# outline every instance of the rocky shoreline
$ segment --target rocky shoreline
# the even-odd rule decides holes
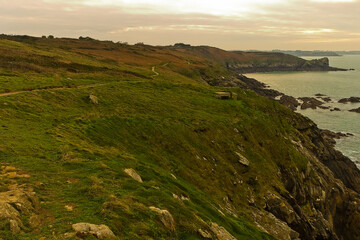
[[[360,197],[360,171],[354,162],[335,149],[336,139],[353,136],[351,133],[334,132],[320,129],[310,119],[299,114],[295,114],[292,124],[299,132],[300,141],[293,141],[295,147],[309,159],[306,169],[291,169],[287,166],[280,166],[281,178],[285,182],[286,191],[278,189],[279,195],[269,195],[266,199],[266,205],[265,210],[276,217],[276,221],[282,221],[290,227],[290,239],[336,239],[360,239]],[[332,100],[322,94],[318,94],[314,97],[306,97],[298,99],[284,94],[276,90],[270,89],[263,83],[238,73],[236,79],[226,79],[217,83],[221,86],[232,87],[239,87],[252,90],[258,94],[279,102],[294,111],[299,107],[302,109],[322,107],[324,103]],[[310,204],[307,213],[302,206],[306,203]],[[311,174],[318,180],[312,183],[309,179]],[[291,231],[295,231],[300,236],[291,237]],[[260,217],[254,213],[254,221],[258,221]],[[334,108],[329,110],[337,111]]]

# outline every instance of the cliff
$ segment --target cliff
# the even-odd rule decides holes
[[[296,71],[346,71],[346,69],[335,68],[329,66],[329,60],[326,56],[325,58],[311,60],[297,59],[297,61],[292,62],[288,62],[273,60],[275,61],[258,62],[254,62],[246,64],[238,63],[228,64],[229,69],[239,73],[267,72]]]
[[[169,47],[137,46],[92,40],[23,38],[23,37],[0,39],[0,135],[0,236],[4,239],[118,239],[325,239],[360,239],[359,190],[360,172],[350,160],[334,149],[332,140],[311,121],[269,98],[279,93],[265,88],[263,84],[230,71],[220,60],[228,54],[206,57],[186,46]],[[233,92],[237,99],[222,100],[214,97],[214,92]]]
[[[333,51],[309,51],[297,50],[293,51],[289,50],[274,50],[271,52],[279,52],[296,56],[300,57],[303,56],[316,56],[320,57],[325,56],[342,56],[338,53]]]
[[[346,69],[337,68],[329,66],[329,59],[325,57],[320,59],[306,60],[299,57],[284,53],[276,52],[261,52],[225,51],[217,48],[205,46],[192,47],[192,46],[177,45],[171,49],[176,49],[177,51],[181,51],[215,61],[227,68],[238,73],[268,72],[281,71],[345,71]]]

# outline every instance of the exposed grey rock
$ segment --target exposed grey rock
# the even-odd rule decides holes
[[[360,107],[356,109],[352,109],[348,111],[353,112],[360,113]]]
[[[295,111],[300,104],[297,99],[291,96],[286,95],[282,95],[278,101],[281,104],[289,108],[294,111]]]
[[[87,223],[77,223],[72,225],[73,230],[76,232],[76,236],[82,237],[83,238],[91,235],[94,236],[99,239],[115,239],[116,237],[109,227],[105,225],[98,225]]]
[[[248,159],[238,152],[235,152],[235,153],[238,157],[238,162],[245,166],[249,166],[250,163]]]
[[[12,206],[9,203],[3,202],[4,203],[0,203],[0,220],[17,219],[20,217],[20,213]]]
[[[98,104],[99,102],[98,98],[94,95],[91,94],[89,97],[90,102],[94,104]]]
[[[218,240],[238,240],[233,236],[224,228],[215,223],[211,223],[210,226],[211,231],[215,234]]]
[[[38,201],[34,193],[30,192],[27,192],[23,189],[17,187],[17,188],[4,192],[0,192],[0,221],[9,222],[10,230],[15,234],[19,233],[23,227],[22,218],[27,217],[35,212],[38,208]]]
[[[289,240],[296,239],[299,237],[299,233],[298,233],[292,229],[284,222],[277,218],[271,213],[267,212],[263,212],[259,210],[253,209],[252,214],[253,219],[257,227],[261,230],[275,237],[276,239],[281,240]]]
[[[131,169],[125,169],[124,172],[130,176],[132,178],[137,181],[141,183],[143,182],[141,177],[134,169],[130,168]]]
[[[286,200],[281,199],[281,198],[271,194],[272,195],[267,196],[266,201],[266,210],[270,212],[275,216],[288,224],[290,224],[295,220],[296,216],[295,212],[292,207],[288,204]]]
[[[212,239],[212,235],[208,232],[206,230],[198,229],[198,232],[202,238],[207,239]]]
[[[300,97],[302,98],[298,98],[303,101],[302,106],[301,104],[301,109],[306,109],[310,108],[315,109],[319,106],[323,104],[323,102],[316,99],[317,98],[309,97]]]
[[[158,214],[160,220],[165,227],[170,230],[173,231],[175,230],[175,222],[172,216],[168,210],[164,210],[157,208],[153,206],[150,207],[150,209]]]
[[[346,103],[350,102],[353,103],[359,103],[360,101],[360,97],[351,97],[349,98],[344,98],[339,100],[338,102],[341,103]]]
[[[331,98],[329,97],[321,97],[322,100],[326,102],[330,102],[331,100]]]
[[[75,238],[76,236],[76,232],[70,232],[72,233],[67,233],[63,234],[63,236],[65,239],[70,238]]]

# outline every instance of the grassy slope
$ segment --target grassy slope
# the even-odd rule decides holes
[[[271,101],[244,90],[234,89],[239,95],[239,101],[224,101],[213,98],[213,92],[227,89],[210,87],[200,83],[200,71],[213,75],[230,74],[216,64],[192,55],[163,48],[115,45],[111,43],[41,39],[34,43],[21,43],[0,39],[1,62],[0,79],[0,91],[7,91],[100,83],[107,83],[92,88],[50,89],[4,97],[0,97],[0,161],[24,170],[31,175],[30,179],[20,180],[32,185],[41,199],[46,219],[43,227],[37,231],[29,231],[21,235],[21,239],[36,239],[42,236],[60,235],[70,230],[70,223],[83,222],[106,224],[122,239],[199,239],[197,229],[205,227],[196,215],[208,223],[217,222],[239,239],[273,239],[255,228],[249,217],[248,198],[254,196],[261,204],[263,194],[274,186],[283,187],[277,176],[277,165],[305,166],[307,160],[296,151],[284,136],[296,138],[297,132],[289,124],[295,117],[289,110]],[[169,210],[176,220],[176,232],[167,231],[148,208],[152,205]],[[224,211],[224,216],[218,211],[224,204],[223,197],[231,197],[239,218],[232,216]],[[129,177],[122,171],[126,168],[134,168],[142,176],[144,183],[140,184]],[[240,152],[250,160],[251,166],[247,168],[238,163],[235,152]],[[188,196],[192,200],[182,202],[173,198],[173,194]],[[0,235],[9,240],[18,239],[0,228]],[[88,98],[91,93],[99,98],[99,105],[91,104]],[[150,67],[155,65],[160,75],[153,79]],[[65,211],[64,205],[74,205],[74,212]],[[7,57],[13,57],[16,64],[10,65]],[[203,70],[212,65],[215,70]],[[233,185],[241,179],[242,184]],[[178,179],[170,176],[172,172]]]

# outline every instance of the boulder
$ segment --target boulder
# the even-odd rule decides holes
[[[28,192],[22,189],[18,188],[18,189],[11,190],[4,192],[0,192],[0,221],[4,221],[9,223],[10,229],[13,234],[19,233],[24,226],[21,219],[28,216],[33,214],[38,208],[38,200],[34,193]]]
[[[249,166],[250,163],[248,159],[238,152],[235,152],[235,153],[238,157],[238,162],[245,166]]]
[[[211,231],[215,234],[218,240],[238,240],[233,236],[224,228],[215,223],[211,223],[210,227]]]
[[[269,195],[266,199],[266,207],[265,209],[269,212],[270,212],[279,219],[287,223],[287,224],[291,224],[295,219],[296,218],[296,214],[292,207],[284,200],[274,195]]]
[[[359,103],[360,101],[360,97],[351,97],[349,98],[344,98],[339,100],[338,102],[341,103],[346,103],[350,102],[353,103]]]
[[[291,109],[291,110],[295,111],[300,104],[297,99],[291,96],[283,95],[282,95],[278,101],[281,104]]]
[[[329,97],[321,97],[322,100],[326,102],[330,102],[331,100],[331,98]]]
[[[175,222],[172,216],[169,211],[165,210],[162,210],[153,206],[150,207],[150,209],[158,214],[160,220],[165,227],[170,230],[173,231],[175,230]]]
[[[89,97],[90,102],[94,104],[98,104],[99,103],[98,98],[94,95],[91,94]]]
[[[137,181],[141,183],[143,182],[141,177],[134,169],[130,168],[131,169],[125,169],[124,172],[130,176],[132,178]]]
[[[20,217],[20,213],[12,206],[8,203],[6,203],[0,202],[0,220],[17,219]]]
[[[73,230],[76,232],[76,236],[83,238],[87,237],[88,236],[94,236],[99,239],[115,239],[116,237],[109,227],[105,225],[98,225],[87,223],[77,223],[72,225]]]
[[[353,112],[360,113],[360,107],[356,109],[352,109],[348,111]]]
[[[299,235],[299,233],[298,233],[289,227],[286,223],[275,217],[272,213],[268,212],[264,212],[257,209],[255,211],[255,208],[252,212],[252,217],[256,226],[261,230],[275,237],[276,239],[281,240],[287,240],[298,239]]]
[[[303,101],[302,106],[301,104],[301,109],[309,109],[307,108],[315,109],[323,104],[323,102],[316,99],[317,98],[309,97],[300,97],[302,98],[298,98]]]

